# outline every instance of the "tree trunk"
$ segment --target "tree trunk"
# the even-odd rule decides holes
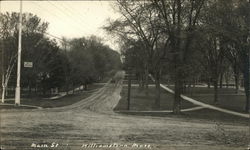
[[[84,90],[88,90],[88,85],[86,84],[84,84]]]
[[[149,82],[148,78],[149,72],[148,73],[148,68],[146,68],[145,71],[145,86],[147,91],[148,89],[148,80]]]
[[[75,93],[74,84],[72,86],[72,94],[74,94]]]
[[[182,85],[180,80],[176,80],[175,83],[175,94],[174,98],[173,111],[174,114],[180,114],[181,110],[181,97]]]
[[[226,88],[229,88],[229,77],[228,76],[225,78],[226,82]]]
[[[131,91],[131,78],[129,74],[128,79],[128,91],[127,95],[128,93],[127,98],[127,102],[128,102],[127,106],[127,110],[130,110],[130,105]]]
[[[208,88],[211,88],[211,85],[210,78],[208,78],[208,82],[207,85],[208,83]]]
[[[214,81],[214,103],[217,104],[218,102],[218,78],[215,78]]]
[[[141,84],[142,88],[144,88],[145,84],[144,81],[144,77],[142,73],[141,76],[141,82],[142,86]]]
[[[192,93],[192,81],[189,81],[187,87],[187,95],[188,93],[191,97]]]
[[[2,103],[6,102],[5,101],[5,89],[6,91],[5,86],[3,86],[2,89]]]
[[[159,109],[160,107],[160,77],[159,73],[156,73],[155,78],[155,82],[156,92],[156,96],[155,94],[156,98],[155,101],[155,105],[156,109]]]
[[[245,111],[248,112],[249,110],[249,89],[248,84],[249,84],[247,80],[244,85],[245,89],[246,98]]]
[[[29,96],[31,96],[32,88],[31,86],[27,87],[29,88]]]
[[[28,81],[28,92],[29,98],[31,95],[32,89],[31,85],[31,81]]]
[[[8,91],[9,92],[8,90],[8,86],[6,86],[5,89],[5,96],[8,97],[8,93],[9,95]]]
[[[245,109],[246,112],[250,111],[249,110],[249,97],[250,99],[249,94],[249,74],[248,69],[245,69],[244,76],[243,74],[244,78],[244,84],[246,98]]]
[[[44,87],[43,89],[43,95],[47,94],[46,93],[46,91]]]
[[[235,80],[235,93],[238,93],[239,89],[239,74],[235,74],[234,76]]]
[[[69,93],[69,80],[67,76],[66,79],[66,89],[65,89],[66,91],[66,95],[70,94]]]
[[[144,75],[140,73],[139,76],[139,89],[143,89],[144,87],[143,76]]]
[[[145,71],[145,86],[144,84],[145,88],[145,94],[148,95],[148,89],[149,75],[148,68],[146,68]]]
[[[180,114],[181,108],[181,96],[183,85],[182,70],[180,67],[183,61],[183,59],[181,56],[181,52],[184,52],[182,51],[181,46],[181,13],[182,9],[181,4],[181,0],[176,0],[176,4],[177,8],[176,10],[177,20],[177,26],[175,42],[175,49],[176,49],[178,54],[176,54],[174,59],[175,61],[175,94],[173,108],[173,113],[176,114]]]
[[[244,77],[246,81],[246,84],[244,84],[245,86],[246,98],[246,102],[245,111],[248,112],[249,112],[249,106],[250,108],[249,103],[249,97],[250,99],[249,95],[250,97],[249,92],[250,83],[249,79],[250,81],[249,77],[250,73],[249,75],[250,67],[250,58],[248,55],[249,58],[247,59],[248,61],[246,62],[249,62],[244,64],[247,64],[247,69],[246,67],[245,72],[248,72],[243,74],[245,74],[245,77]],[[250,54],[250,49],[248,54],[249,56]],[[250,2],[250,0],[249,0],[249,4]],[[247,89],[246,87],[247,85]]]
[[[1,71],[2,85],[2,100],[1,100],[3,104],[5,101],[5,63],[4,65],[5,61],[4,59],[5,57],[4,48],[4,44],[2,38],[0,41],[1,51],[2,49],[1,53],[2,51],[1,55],[2,54],[1,60],[2,58],[1,62],[2,66],[1,67]]]
[[[223,73],[220,73],[220,88],[224,87],[223,86]]]
[[[184,81],[183,86],[183,93],[186,93],[184,94],[188,93],[187,89],[187,85],[186,81]]]
[[[196,84],[196,80],[197,79],[193,78],[193,88],[195,88]]]
[[[176,114],[180,114],[181,112],[181,95],[183,91],[183,82],[182,73],[180,69],[177,69],[177,66],[181,65],[179,64],[180,65],[176,64],[175,82],[174,85],[175,83],[175,93],[174,98],[173,109],[173,113]],[[178,63],[180,62],[175,62]]]

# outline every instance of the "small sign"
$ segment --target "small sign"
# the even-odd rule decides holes
[[[32,68],[33,66],[33,62],[24,62],[24,67],[28,68]]]

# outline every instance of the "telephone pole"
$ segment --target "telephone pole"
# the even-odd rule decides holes
[[[246,102],[245,111],[249,113],[250,116],[250,47],[248,50],[248,92],[247,90],[248,94],[247,101]],[[248,37],[247,42],[250,42],[250,37]],[[250,0],[248,1],[249,3],[250,6]],[[250,30],[247,31],[250,33]]]
[[[15,96],[15,105],[20,105],[20,84],[21,68],[21,52],[22,48],[21,44],[22,44],[21,42],[22,38],[21,40],[22,36],[22,0],[20,0],[20,6],[19,21],[19,31],[18,46],[18,54],[17,69],[17,82]]]
[[[4,50],[3,46],[4,42],[3,44],[3,40],[2,38],[0,42],[1,48],[1,52],[2,58],[1,63],[2,67],[1,65],[2,79],[2,91],[1,89],[2,94],[2,98],[1,102],[4,103],[5,101],[5,89],[4,91],[5,87],[5,84],[4,86],[5,82],[5,70],[4,66],[5,68],[4,63]],[[0,16],[2,12],[1,11],[1,0],[0,3]]]

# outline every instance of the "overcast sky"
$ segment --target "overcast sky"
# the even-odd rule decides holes
[[[106,44],[110,45],[112,48],[117,49],[117,45],[115,45],[114,41],[110,41],[110,40],[106,34],[101,28],[106,22],[106,18],[111,18],[116,19],[119,15],[113,10],[112,5],[115,1],[103,1],[99,0],[91,1],[48,1],[23,1],[23,13],[28,12],[32,12],[30,13],[36,14],[45,21],[49,22],[49,26],[48,33],[60,37],[64,36],[65,37],[70,38],[86,36],[95,35],[104,38]],[[0,1],[1,5],[1,12],[12,11],[19,12],[20,1]]]

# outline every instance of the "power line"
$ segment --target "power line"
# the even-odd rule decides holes
[[[51,10],[49,10],[45,7],[44,7],[38,3],[35,3],[31,1],[32,3],[37,5],[41,7],[46,10],[46,14],[47,12],[50,16],[52,14],[58,18],[61,18],[59,19],[63,22],[65,22],[65,18],[63,18],[59,15],[55,14],[57,13],[52,13],[51,14]],[[78,29],[76,30],[80,30],[84,32],[86,31],[82,30],[79,26],[76,25],[78,24],[71,24],[75,26],[73,27]],[[46,2],[48,2],[54,6],[57,10],[59,10],[58,7],[48,1]],[[65,13],[61,12],[61,9],[60,11],[63,15]],[[70,22],[72,22],[71,19]],[[49,11],[50,13],[48,13]],[[67,23],[66,25],[68,25]]]
[[[78,14],[84,18],[84,16],[80,15],[83,13],[80,11],[77,10],[79,9],[74,9],[71,7],[72,5],[70,7],[69,3],[67,6],[71,8],[72,10],[77,11]],[[84,13],[87,13],[88,11],[89,10],[85,10]]]
[[[75,16],[74,12],[75,10],[68,5],[67,6],[66,8],[63,4],[58,4],[63,7],[63,8],[69,10],[67,11],[73,15],[71,16]],[[86,21],[82,19],[85,17],[80,14],[82,13],[76,12],[80,15],[79,20],[80,18],[79,22],[81,19],[81,23],[86,24],[84,25],[88,24],[87,25],[86,27],[90,29],[90,30],[94,30],[91,28],[89,28],[91,26],[86,22],[84,22]],[[78,18],[77,17],[77,19],[78,19]]]
[[[59,40],[64,41],[63,39],[59,37],[46,32],[43,33],[45,34]]]
[[[47,10],[45,12],[49,15],[51,15],[57,18],[63,22],[66,20],[60,17],[62,16],[58,16],[57,14],[51,13],[47,13],[50,11],[45,7],[44,7],[38,3],[33,3],[35,2],[31,1],[33,5],[34,4],[38,9],[43,10]],[[69,26],[69,24],[66,24],[67,26],[72,28],[72,27],[73,26]],[[78,33],[77,31],[78,36],[82,36]],[[73,27],[74,28],[75,28],[77,27]],[[80,29],[75,29],[78,30]]]
[[[72,12],[74,15],[74,11],[78,11],[77,12],[82,18],[81,19],[83,22],[87,24],[89,23],[87,23],[83,20],[82,19],[83,18],[85,17],[81,15],[81,11],[80,13],[77,9],[73,9],[68,3],[67,5],[67,7],[66,7],[63,7],[68,10],[68,8],[66,8],[69,7],[70,8],[69,12]],[[101,30],[99,33],[100,28],[97,29],[97,33],[100,37],[100,33],[102,36]],[[103,5],[102,0],[99,0],[99,5],[100,3],[103,8]],[[61,7],[62,6],[66,6],[64,5],[62,5],[66,3],[62,3]],[[107,14],[104,10],[103,12],[106,14]],[[89,27],[89,26],[90,25],[86,26]],[[93,30],[92,28],[91,30]]]
[[[70,43],[57,36],[49,33],[47,32],[42,32],[38,31],[39,33],[43,33],[48,36],[52,37],[63,42]],[[31,1],[36,7],[37,5],[40,6],[36,8],[40,8],[38,9],[43,10],[41,8],[48,10],[45,12],[49,14],[48,12],[50,11],[45,7],[44,7],[38,3],[35,3]],[[53,13],[52,12],[53,15],[62,20],[63,19],[59,16]]]
[[[53,7],[57,9],[57,11],[61,14],[69,16],[69,18],[73,19],[73,22],[76,22],[80,24],[71,24],[78,28],[78,30],[84,31],[82,32],[87,32],[83,30],[82,30],[82,26],[81,26],[82,24],[85,28],[89,28],[88,29],[93,31],[93,28],[90,28],[90,25],[84,21],[83,20],[82,18],[85,18],[81,15],[82,14],[78,12],[78,14],[82,17],[79,17],[76,19],[72,17],[76,17],[75,13],[74,11],[78,10],[76,9],[73,10],[73,8],[69,6],[71,5],[67,5],[67,7],[66,7],[60,3],[56,4],[55,4],[52,2],[48,0],[45,1],[51,5],[53,5]],[[49,14],[51,15],[51,14],[55,16],[56,14],[57,18],[59,18],[62,20],[64,20],[61,22],[65,22],[65,18],[62,19],[60,18],[63,17],[59,15],[59,17],[58,16],[58,14],[54,13]],[[46,13],[50,12],[51,11],[46,8]],[[43,8],[42,6],[37,3],[34,4],[38,5]],[[100,33],[99,31],[98,33]],[[65,11],[66,10],[68,11]],[[80,21],[81,20],[83,21]],[[79,32],[78,33],[79,35]]]
[[[38,31],[37,33],[39,33],[44,34],[59,40],[63,42],[64,42],[71,43],[64,40],[64,39],[57,36],[49,33],[47,32],[42,32]]]
[[[67,5],[67,7],[63,7],[66,5],[62,5],[66,3],[64,3],[63,2],[61,6],[68,10],[69,10],[69,13],[70,11],[73,15],[75,10],[76,12],[77,10],[77,12],[82,18],[81,19],[83,22],[87,24],[89,23],[87,23],[83,20],[82,19],[83,18],[85,17],[81,15],[81,11],[80,13],[77,9],[73,9],[70,5]],[[101,31],[99,33],[100,28],[98,28],[97,33],[100,37],[100,34],[102,34]],[[99,0],[99,4],[103,7],[102,1],[100,0]],[[107,14],[105,11],[103,12],[106,14]],[[86,26],[89,27],[89,26],[90,25]],[[68,6],[69,8],[67,8]],[[70,10],[68,9],[70,8]],[[92,28],[91,30],[93,30]]]
[[[49,3],[52,5],[58,10],[64,14],[65,14],[71,18],[73,17],[71,15],[66,13],[67,12],[63,10],[59,7],[50,1],[48,0],[45,1]],[[79,22],[77,23],[83,24],[80,22],[79,21],[80,20],[74,20],[74,22],[78,21]],[[86,31],[82,30],[80,26],[79,27],[80,31],[81,30],[85,32]]]

